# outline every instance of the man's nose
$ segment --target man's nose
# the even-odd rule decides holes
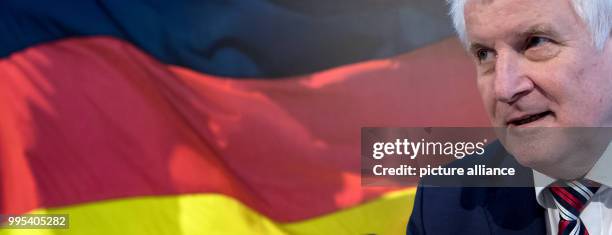
[[[495,83],[494,81],[496,99],[501,102],[512,104],[522,97],[530,93],[534,89],[534,85],[523,69],[521,67],[520,62],[520,54],[514,51],[504,51],[497,54],[495,69]]]

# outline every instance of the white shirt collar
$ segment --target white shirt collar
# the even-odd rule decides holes
[[[612,171],[610,171],[609,167],[612,166],[612,143],[611,141],[602,155],[595,164],[593,168],[588,172],[585,178],[599,183],[604,187],[612,187]],[[556,180],[541,173],[535,170],[533,170],[534,181],[536,197],[537,202],[542,206],[546,208],[552,206],[547,204],[543,193],[545,188]]]

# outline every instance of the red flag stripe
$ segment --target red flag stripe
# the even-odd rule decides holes
[[[384,188],[361,188],[359,176],[360,128],[364,126],[487,126],[488,122],[473,83],[474,70],[457,40],[448,40],[399,57],[347,66],[316,74],[279,80],[227,80],[160,63],[125,42],[106,37],[69,39],[40,45],[15,54],[0,61],[0,119],[0,173],[1,177],[0,214],[20,213],[41,207],[54,207],[108,199],[136,196],[212,192],[221,193],[237,199],[274,220],[284,222],[313,217],[365,202],[394,189]]]

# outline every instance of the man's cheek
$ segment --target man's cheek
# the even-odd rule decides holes
[[[496,108],[495,102],[496,100],[494,95],[493,88],[488,84],[482,82],[478,82],[478,87],[484,107],[492,122],[494,122],[495,118]]]

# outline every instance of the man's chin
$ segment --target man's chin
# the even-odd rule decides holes
[[[561,158],[560,153],[563,147],[551,142],[550,139],[531,139],[528,141],[523,141],[512,138],[502,140],[502,143],[508,152],[513,155],[520,165],[530,168],[537,169],[548,168],[555,165]]]
[[[547,168],[554,164],[556,160],[554,158],[553,160],[551,156],[542,156],[537,154],[519,153],[520,154],[511,153],[515,158],[520,165],[533,169],[538,169]]]
[[[561,128],[535,127],[529,128],[508,128],[498,129],[496,133],[506,150],[514,156],[520,164],[526,167],[535,168],[542,166],[547,166],[554,165],[560,155],[564,153],[569,144],[572,140],[565,130]]]

